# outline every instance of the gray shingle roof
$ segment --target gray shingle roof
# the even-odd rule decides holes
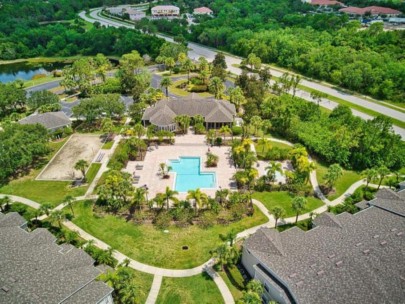
[[[187,97],[180,99],[167,99],[159,101],[156,105],[145,110],[142,120],[148,120],[153,124],[159,126],[166,126],[174,123],[174,118],[178,115],[185,115],[194,116],[199,114],[204,117],[206,122],[229,123],[233,122],[233,119],[236,114],[235,106],[227,101],[212,99],[214,98],[200,98],[192,94],[191,97]]]
[[[50,129],[55,129],[71,125],[71,122],[64,112],[49,112],[47,113],[31,115],[19,121],[20,124],[40,124],[42,125],[49,130]]]
[[[28,303],[32,304],[41,303],[95,303],[111,293],[112,289],[102,282],[94,282],[101,271],[93,266],[94,262],[92,258],[83,251],[71,245],[65,244],[60,246],[55,243],[55,237],[45,229],[37,229],[32,232],[24,231],[18,223],[13,226],[0,227],[0,303],[15,304],[21,304]],[[0,216],[0,220],[2,223],[9,214]]]
[[[368,202],[370,207],[363,210],[353,215],[346,213],[336,215],[325,213],[314,220],[317,226],[306,233],[296,227],[279,233],[273,230],[278,236],[271,239],[267,236],[270,229],[263,228],[247,239],[244,245],[264,266],[272,270],[288,287],[299,303],[404,303],[405,295],[405,215],[400,214],[405,206],[405,200],[401,197],[403,193],[395,193],[390,190],[384,190],[375,200]],[[278,248],[282,247],[283,254],[279,254],[272,249],[273,245]],[[283,292],[286,302],[290,304],[287,294]],[[270,247],[269,242],[273,243]]]

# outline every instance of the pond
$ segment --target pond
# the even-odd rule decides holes
[[[18,79],[25,80],[31,80],[34,75],[41,74],[48,74],[53,71],[58,69],[62,69],[62,68],[71,63],[65,62],[37,62],[33,63],[25,61],[26,62],[22,62],[7,64],[0,64],[0,82],[6,83],[14,81]]]

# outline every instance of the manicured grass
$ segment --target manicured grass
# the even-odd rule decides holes
[[[62,79],[62,77],[53,77],[53,75],[48,75],[46,76],[41,78],[30,80],[24,81],[24,87],[27,88],[34,86],[35,86],[46,83]]]
[[[265,144],[259,143],[255,143],[255,147],[257,155],[260,157],[264,157],[271,148],[277,148],[291,150],[292,148],[293,147],[286,144],[278,142],[271,141],[267,141],[267,143]]]
[[[293,223],[282,225],[277,226],[277,230],[280,232],[282,232],[292,228],[296,226],[302,230],[307,231],[308,231],[309,227],[309,223],[310,219],[305,219],[307,220],[298,221],[297,224]]]
[[[292,217],[296,215],[295,211],[291,207],[293,196],[288,193],[289,192],[283,191],[277,192],[256,192],[253,194],[253,198],[258,200],[264,204],[269,211],[276,206],[282,207],[286,213],[286,217]],[[306,207],[302,214],[309,212],[322,206],[324,204],[321,200],[314,197],[306,197],[307,201]]]
[[[245,218],[238,222],[230,224],[226,226],[218,225],[208,229],[202,229],[195,225],[186,228],[170,227],[168,233],[158,230],[151,224],[146,224],[136,225],[131,222],[127,222],[122,218],[111,215],[106,215],[103,217],[94,217],[92,208],[93,203],[88,201],[75,204],[75,216],[73,222],[94,236],[102,240],[114,248],[134,259],[144,263],[160,267],[177,269],[192,268],[202,264],[208,260],[211,256],[210,251],[222,243],[220,234],[225,234],[232,230],[239,232],[249,228],[266,222],[267,218],[256,208],[253,216]],[[189,250],[183,250],[181,246],[188,246]]]
[[[186,96],[190,95],[190,93],[183,89],[178,88],[176,87],[182,84],[187,82],[188,81],[183,79],[181,80],[176,81],[170,86],[169,87],[169,93],[171,93],[180,96]]]
[[[159,295],[156,303],[161,304],[213,304],[213,303],[217,304],[224,303],[221,294],[213,280],[205,273],[191,277],[181,278],[171,278],[165,277],[163,280]]]
[[[138,302],[135,303],[145,303],[149,293],[153,280],[153,275],[135,270],[131,268],[129,268],[132,273],[133,273],[134,277],[134,282],[136,287],[137,295]]]
[[[92,163],[86,173],[86,183],[91,184],[91,183],[94,179],[98,172],[101,166],[101,163]]]
[[[244,284],[244,280],[241,273],[240,272],[236,266],[230,266],[232,267],[227,267],[225,271],[217,271],[217,272],[223,279],[230,290],[235,301],[239,299],[243,296]]]
[[[71,183],[67,181],[39,181],[35,180],[36,177],[51,158],[62,146],[66,142],[66,138],[62,141],[50,143],[50,146],[52,151],[39,168],[34,169],[27,175],[11,181],[6,185],[0,187],[0,193],[16,195],[30,199],[39,203],[49,203],[54,206],[60,204],[65,196],[69,195],[76,196],[80,196],[84,194],[87,187],[70,188]]]
[[[350,170],[343,170],[343,174],[337,181],[334,188],[335,188],[335,192],[327,196],[330,200],[336,199],[337,198],[341,195],[354,183],[362,179],[361,175],[357,172]],[[323,177],[326,175],[328,168],[327,166],[318,161],[317,163],[316,161],[316,170],[317,178],[319,185],[321,185],[325,183]]]
[[[107,149],[105,150],[110,149],[111,149],[112,145],[113,147],[114,141],[110,140],[103,144],[102,149]]]

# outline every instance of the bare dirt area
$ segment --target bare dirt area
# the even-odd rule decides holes
[[[78,134],[72,136],[53,158],[39,175],[38,174],[37,180],[48,180],[69,181],[81,177],[80,171],[75,170],[74,167],[77,161],[83,159],[87,161],[90,164],[103,145],[102,139],[97,135],[76,135]]]

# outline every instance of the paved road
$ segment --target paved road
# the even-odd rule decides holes
[[[27,92],[32,92],[45,90],[49,90],[59,86],[60,82],[60,80],[55,80],[57,81],[53,81],[38,85],[31,87],[26,89]]]
[[[326,93],[333,96],[340,98],[363,107],[368,108],[385,115],[405,122],[405,113],[400,112],[395,110],[359,97],[342,92],[336,89],[316,82],[303,79],[301,83],[306,86]],[[191,42],[187,44],[189,48],[188,56],[193,59],[197,59],[204,56],[207,60],[212,61],[216,55],[216,51],[210,48]],[[90,14],[91,18],[86,17],[84,12],[79,13],[80,17],[89,22],[99,21],[101,25],[119,27],[125,27],[132,28],[132,26],[123,24],[103,17],[97,16],[101,9],[95,9]],[[233,56],[225,55],[225,58],[228,66],[228,70],[237,75],[241,74],[242,70],[232,65],[240,64],[241,59]],[[338,104],[328,100],[324,100],[320,105],[331,110],[335,108]],[[301,90],[297,90],[297,96],[309,101],[314,102],[310,96],[310,94]],[[371,116],[355,110],[353,110],[353,114],[364,119],[371,119]],[[405,139],[405,129],[394,126],[395,132],[401,135],[402,138]],[[272,76],[280,77],[283,73],[277,70],[271,69]],[[173,42],[173,39],[162,35],[157,35],[167,41]]]

